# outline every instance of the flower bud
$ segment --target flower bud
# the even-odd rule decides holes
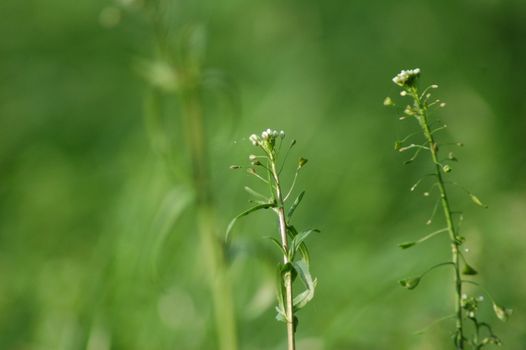
[[[249,139],[255,147],[257,145],[258,141],[258,136],[254,134],[252,134],[249,138]]]

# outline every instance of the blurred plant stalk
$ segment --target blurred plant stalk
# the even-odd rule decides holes
[[[191,154],[192,170],[192,183],[197,199],[196,205],[198,225],[202,247],[201,247],[206,267],[209,272],[208,277],[212,294],[216,326],[219,343],[219,349],[226,350],[237,350],[237,342],[236,325],[230,284],[227,274],[227,270],[223,247],[217,236],[215,213],[212,193],[210,187],[207,165],[206,145],[205,143],[206,137],[203,122],[203,114],[200,101],[199,87],[192,80],[183,90],[180,96],[183,112],[183,119],[186,141]]]
[[[218,237],[217,223],[208,167],[207,139],[202,101],[203,76],[201,66],[204,53],[204,34],[200,27],[186,26],[178,29],[175,36],[170,31],[164,2],[152,1],[146,9],[148,13],[155,35],[156,45],[159,50],[159,59],[152,62],[142,62],[139,68],[142,74],[152,85],[153,93],[149,110],[150,118],[147,122],[161,128],[162,113],[161,98],[164,96],[177,98],[179,106],[182,129],[178,135],[184,139],[184,146],[189,156],[186,164],[179,159],[175,167],[182,181],[186,182],[193,191],[195,200],[197,228],[199,232],[201,249],[200,260],[204,262],[207,272],[207,279],[212,297],[218,345],[219,350],[238,350],[235,312],[224,249],[222,242]],[[175,153],[172,145],[166,152],[173,153],[176,158],[185,158]]]

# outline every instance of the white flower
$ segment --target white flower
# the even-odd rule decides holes
[[[263,131],[261,137],[263,138],[261,139],[268,140],[269,136],[270,136],[268,132],[267,131]]]
[[[254,134],[252,134],[249,138],[249,139],[255,147],[257,145],[258,141],[258,136]]]
[[[416,78],[420,75],[420,70],[421,69],[417,68],[416,69],[408,70],[403,70],[396,76],[392,79],[393,82],[398,85],[402,87],[407,86],[412,86]]]
[[[282,129],[279,134],[279,136],[283,139],[285,137],[285,133]]]

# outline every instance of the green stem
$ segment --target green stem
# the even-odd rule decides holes
[[[222,247],[216,235],[216,224],[212,194],[210,188],[206,157],[206,140],[203,122],[203,116],[198,88],[190,82],[188,87],[180,94],[183,112],[183,119],[186,141],[190,151],[192,167],[192,184],[197,197],[198,224],[203,252],[209,273],[208,280],[212,296],[218,341],[218,350],[234,350],[238,349],[236,325],[231,287],[228,278],[226,263]]]
[[[283,249],[286,253],[288,251],[287,226],[284,208],[284,201],[278,173],[276,166],[276,160],[271,153],[270,156],[270,163],[271,171],[275,184],[275,197],[277,205],[277,209],[276,210],[278,215],[280,235]],[[289,271],[283,275],[283,281],[286,295],[285,300],[286,304],[285,307],[287,327],[288,343],[288,350],[295,350],[294,312],[293,307],[293,300],[292,277],[291,272]],[[283,260],[284,264],[290,263],[288,255],[284,254]]]
[[[435,141],[429,125],[426,106],[422,102],[415,88],[412,88],[411,93],[416,103],[420,113],[417,118],[422,129],[425,137],[428,143],[432,160],[435,165],[435,169],[440,196],[440,201],[444,214],[450,238],[451,244],[452,261],[455,267],[455,285],[456,299],[455,303],[456,325],[458,341],[456,343],[457,349],[464,349],[464,342],[463,314],[461,305],[462,289],[462,283],[460,271],[459,252],[459,245],[450,207],[441,168],[439,164],[438,150],[438,146]]]

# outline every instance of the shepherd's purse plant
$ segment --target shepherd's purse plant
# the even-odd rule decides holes
[[[401,88],[400,96],[411,99],[405,107],[400,120],[413,119],[418,123],[420,130],[395,143],[395,150],[402,152],[410,151],[415,153],[404,163],[410,164],[422,153],[427,154],[430,167],[430,172],[420,179],[411,187],[411,191],[415,191],[420,184],[431,179],[431,190],[424,192],[424,196],[430,196],[432,192],[437,193],[437,198],[431,217],[426,224],[430,225],[440,206],[445,223],[444,227],[428,234],[417,240],[400,244],[401,249],[407,249],[413,247],[438,235],[448,233],[452,260],[433,265],[418,276],[401,280],[401,286],[411,290],[417,287],[423,278],[430,272],[436,268],[446,266],[452,267],[454,280],[452,286],[455,296],[454,314],[446,318],[455,318],[455,330],[453,334],[453,341],[456,349],[481,349],[490,344],[500,345],[501,341],[494,333],[491,326],[487,323],[479,320],[477,313],[480,304],[484,298],[471,296],[464,293],[465,285],[469,284],[477,286],[489,297],[496,315],[501,321],[506,321],[510,314],[511,310],[498,305],[491,294],[477,282],[471,278],[479,273],[467,261],[461,248],[466,240],[460,233],[460,224],[463,218],[462,213],[452,208],[449,192],[452,186],[460,189],[467,194],[473,203],[481,207],[486,208],[479,198],[462,186],[448,179],[452,170],[450,163],[458,161],[453,152],[448,152],[446,157],[442,157],[444,153],[443,147],[452,146],[462,146],[462,143],[442,144],[437,141],[436,134],[443,130],[447,127],[439,121],[430,119],[431,113],[435,108],[445,107],[445,103],[431,99],[431,91],[439,87],[433,84],[420,91],[417,84],[420,74],[420,69],[403,70],[391,80]],[[396,105],[391,98],[387,97],[383,103],[388,106]],[[472,323],[472,332],[468,331],[466,320]],[[408,142],[413,138],[419,138],[420,141]]]
[[[298,231],[292,223],[292,216],[303,198],[306,191],[302,191],[292,200],[297,177],[307,162],[306,158],[299,158],[292,182],[287,190],[280,175],[286,163],[289,152],[297,142],[292,139],[282,154],[285,135],[284,131],[267,129],[259,136],[254,134],[249,137],[250,142],[257,148],[259,154],[253,154],[249,156],[250,165],[246,167],[237,165],[230,167],[234,169],[246,169],[248,173],[264,184],[268,191],[265,195],[260,193],[249,187],[245,187],[246,191],[254,197],[252,207],[242,212],[231,221],[227,229],[227,243],[229,239],[229,235],[235,223],[240,218],[262,209],[271,209],[276,216],[277,227],[276,237],[268,237],[278,248],[283,257],[278,266],[278,271],[276,319],[286,323],[288,346],[288,350],[295,350],[295,334],[298,323],[296,312],[305,306],[313,298],[317,280],[312,278],[309,268],[309,255],[305,240],[312,232],[320,232],[316,229]],[[296,279],[300,279],[305,289],[300,293],[293,293],[293,284]]]

